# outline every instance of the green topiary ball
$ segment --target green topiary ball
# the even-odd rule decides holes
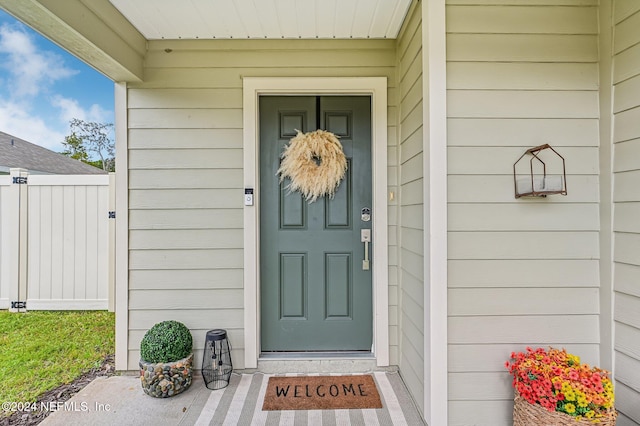
[[[193,341],[192,336],[188,328],[183,324],[177,321],[170,320],[158,323],[148,330],[141,341],[140,350],[141,358],[147,362],[153,363],[177,361],[186,357],[192,352]]]

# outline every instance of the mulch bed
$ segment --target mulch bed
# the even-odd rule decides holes
[[[63,402],[67,401],[97,377],[112,376],[116,374],[114,366],[114,355],[110,355],[103,360],[100,367],[94,368],[83,374],[70,383],[62,385],[39,396],[36,401],[36,406],[40,407],[41,403],[59,402]],[[0,417],[0,426],[30,426],[37,425],[45,419],[50,413],[49,411],[36,411],[32,412],[15,412],[7,417]]]

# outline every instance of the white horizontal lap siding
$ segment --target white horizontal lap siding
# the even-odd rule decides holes
[[[241,328],[227,329],[227,336],[230,342],[239,342],[233,344],[231,349],[232,363],[235,368],[243,362],[244,353],[243,340],[243,332]],[[205,323],[204,328],[192,328],[191,331],[193,339],[193,347],[195,351],[194,358],[194,364],[196,369],[200,370],[202,366],[202,358],[204,350],[204,345],[207,331],[210,329]],[[146,330],[135,330],[130,333],[128,342],[130,347],[138,348]],[[134,352],[139,359],[139,351],[134,351]]]
[[[640,212],[640,138],[640,2],[615,0],[614,5],[614,43],[613,47],[614,77],[614,161],[613,165],[614,177],[614,297],[616,406],[621,414],[618,424],[640,424],[640,408],[637,403],[640,398],[640,313],[640,254],[640,226],[637,219]]]
[[[598,88],[597,1],[516,1],[452,0],[447,2],[448,206],[449,285],[448,302],[449,328],[449,423],[453,425],[483,424],[510,425],[513,393],[504,364],[511,352],[523,350],[526,345],[567,347],[592,363],[598,363],[599,266],[598,147]],[[548,142],[566,158],[568,195],[536,199],[514,199],[513,164],[526,149]]]
[[[243,179],[242,78],[249,76],[269,77],[274,76],[387,76],[389,83],[390,114],[395,114],[395,51],[393,41],[212,40],[151,42],[145,69],[145,82],[128,87],[129,232],[129,300],[128,369],[136,369],[139,357],[139,343],[145,331],[159,321],[171,318],[185,323],[193,332],[196,365],[201,366],[203,344],[207,330],[220,327],[229,331],[234,367],[244,368],[243,279]],[[389,282],[390,308],[390,362],[398,364],[397,277],[391,276]],[[397,191],[396,137],[389,137],[390,191]],[[390,265],[397,265],[397,238],[390,238]],[[390,233],[397,229],[397,215],[392,209],[389,216]],[[397,119],[389,117],[389,135],[395,135]]]
[[[242,204],[238,194],[242,185],[241,91],[237,89],[196,88],[166,89],[133,88],[129,90],[129,223],[130,275],[129,292],[130,324],[128,369],[134,369],[139,355],[139,343],[146,330],[163,319],[174,319],[184,322],[192,331],[197,356],[195,365],[201,365],[202,342],[208,329],[225,328],[231,333],[241,332],[243,324],[222,313],[242,311]],[[239,340],[234,346],[233,362],[241,367],[244,356]]]
[[[399,149],[397,161],[399,166],[399,203],[400,225],[398,232],[400,264],[399,274],[400,286],[400,354],[399,361],[400,371],[406,384],[421,412],[426,416],[424,404],[425,371],[424,350],[424,251],[423,191],[424,173],[423,149],[422,50],[422,22],[421,2],[410,10],[399,36],[397,43],[399,109],[398,113],[399,127],[398,131]]]

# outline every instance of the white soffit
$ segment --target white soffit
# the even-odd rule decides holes
[[[412,0],[109,0],[148,40],[169,39],[263,39],[300,38],[305,39],[396,38]]]

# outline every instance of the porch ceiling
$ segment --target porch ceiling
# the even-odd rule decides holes
[[[245,39],[250,38],[261,39],[300,38],[304,39],[392,38],[396,38],[412,0],[181,0],[109,0],[146,39]]]

